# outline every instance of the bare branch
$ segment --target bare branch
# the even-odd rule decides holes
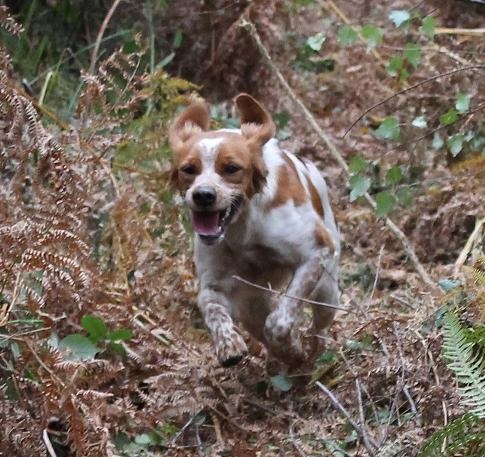
[[[441,78],[465,71],[477,69],[485,69],[485,65],[471,65],[469,66],[461,67],[447,72],[438,74],[431,77],[423,80],[413,85],[394,93],[388,97],[376,103],[368,108],[357,117],[346,130],[343,135],[342,139],[346,137],[346,136],[355,125],[366,116],[369,112],[395,98],[398,96],[413,90],[423,85]]]
[[[343,415],[358,434],[363,440],[366,448],[370,456],[372,457],[376,455],[377,446],[370,443],[365,439],[366,435],[362,428],[354,421],[350,414],[329,389],[319,381],[316,381],[316,385],[325,393],[330,400],[334,407]]]
[[[94,71],[101,41],[105,32],[109,22],[111,19],[121,0],[114,0],[113,3],[103,21],[98,33],[95,44],[91,56],[90,73],[94,75]]]
[[[304,302],[305,303],[327,307],[339,310],[346,312],[350,312],[350,310],[346,308],[341,307],[337,305],[320,302],[308,299],[287,294],[270,288],[253,283],[236,275],[234,275],[231,277],[245,284],[260,290],[266,291],[279,296],[283,296],[292,299]]]

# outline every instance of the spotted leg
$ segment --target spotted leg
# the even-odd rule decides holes
[[[227,299],[223,294],[212,289],[207,288],[200,291],[198,299],[198,305],[213,339],[217,357],[222,366],[229,367],[238,363],[247,353],[247,347],[242,337],[236,330],[234,323],[230,314],[230,307]]]

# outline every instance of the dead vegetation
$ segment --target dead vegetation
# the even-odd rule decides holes
[[[197,286],[191,261],[191,243],[183,210],[167,187],[168,152],[165,135],[167,123],[195,86],[151,66],[149,37],[135,34],[131,51],[113,49],[111,57],[102,56],[94,74],[80,72],[81,86],[70,118],[62,117],[41,98],[42,86],[27,90],[3,46],[0,50],[0,408],[5,425],[0,432],[0,456],[222,455],[325,455],[416,456],[426,438],[466,411],[457,394],[456,383],[441,354],[441,317],[446,306],[470,304],[472,325],[483,326],[483,299],[470,299],[467,287],[446,297],[428,291],[396,238],[362,201],[349,202],[347,178],[267,65],[246,30],[239,26],[241,17],[253,21],[276,66],[348,164],[355,155],[364,157],[372,195],[388,190],[387,172],[399,164],[405,177],[399,185],[413,190],[411,205],[399,204],[389,216],[401,228],[423,266],[435,281],[451,277],[458,254],[474,258],[484,245],[478,228],[465,253],[462,249],[484,213],[483,194],[485,174],[482,144],[477,151],[466,145],[457,157],[432,145],[434,133],[449,134],[472,131],[483,137],[484,69],[484,37],[454,30],[483,28],[484,10],[460,1],[463,14],[455,15],[453,2],[435,6],[398,1],[376,6],[368,2],[264,2],[214,2],[187,16],[187,1],[154,13],[149,22],[152,28],[165,17],[159,36],[169,41],[178,27],[186,39],[167,68],[203,86],[203,93],[214,100],[226,100],[241,89],[259,94],[281,121],[280,129],[290,133],[285,145],[315,160],[328,177],[345,243],[341,279],[344,303],[352,312],[339,315],[329,332],[327,347],[316,366],[298,376],[269,378],[264,372],[264,351],[255,345],[252,357],[231,371],[219,367],[194,302]],[[426,40],[415,25],[405,32],[389,24],[389,11],[414,8],[436,17],[436,38]],[[376,24],[386,30],[386,42],[367,52],[365,39],[341,48],[337,39],[341,25]],[[405,82],[387,73],[386,64],[410,42],[421,44],[420,62]],[[343,138],[351,123],[370,106],[429,77],[468,65],[478,67],[422,84],[371,111]],[[472,104],[456,125],[442,125],[438,118],[454,105],[457,91],[468,94]],[[386,117],[399,113],[401,141],[391,142],[376,138],[375,131]],[[132,1],[115,12],[106,33],[112,33],[127,17],[142,21]],[[305,39],[320,32],[327,38],[317,54],[305,52]],[[1,6],[0,25],[10,34],[20,34],[21,28]],[[484,441],[469,446],[467,455],[480,456]],[[412,124],[421,114],[428,120],[426,130]],[[231,122],[230,115],[219,115],[219,123]]]

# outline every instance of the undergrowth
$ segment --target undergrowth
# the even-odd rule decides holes
[[[183,455],[228,451],[234,455],[294,455],[298,453],[341,456],[364,452],[361,438],[314,388],[314,380],[325,383],[379,444],[378,456],[413,456],[429,434],[421,455],[481,455],[483,444],[483,346],[483,263],[469,272],[473,280],[454,290],[453,300],[431,317],[425,314],[436,305],[433,297],[411,293],[417,278],[403,268],[403,255],[392,243],[371,234],[383,233],[374,215],[357,206],[367,189],[378,199],[378,216],[402,214],[413,243],[425,245],[429,261],[452,258],[470,232],[463,222],[466,214],[473,221],[481,206],[476,200],[483,173],[483,129],[478,116],[482,101],[480,87],[460,81],[462,91],[452,91],[452,82],[435,89],[446,102],[436,108],[435,95],[417,91],[395,100],[397,112],[381,111],[351,133],[352,142],[345,152],[353,176],[348,190],[330,165],[330,191],[343,193],[335,202],[345,239],[344,268],[348,268],[348,252],[366,263],[349,268],[345,301],[359,306],[332,326],[327,351],[321,355],[303,390],[297,378],[265,375],[263,358],[257,347],[247,363],[233,372],[216,366],[208,337],[193,306],[196,290],[186,218],[168,187],[169,152],[165,138],[167,124],[180,104],[186,103],[197,86],[162,71],[185,39],[179,31],[172,36],[170,54],[158,56],[154,49],[155,31],[149,28],[148,37],[125,28],[102,39],[111,44],[101,52],[94,74],[86,72],[93,43],[85,39],[81,24],[92,18],[102,19],[100,3],[84,19],[75,11],[78,3],[66,1],[28,4],[26,34],[2,6],[0,20],[11,55],[0,46],[0,413],[5,423],[0,432],[0,454],[24,456],[51,454],[84,456]],[[349,122],[370,99],[404,88],[441,65],[433,38],[437,24],[432,13],[419,15],[416,9],[393,11],[385,20],[394,24],[383,32],[382,24],[341,23],[331,32],[306,36],[290,65],[296,69],[291,79],[316,114],[323,104],[338,107],[318,119],[335,138],[343,133],[342,118]],[[46,41],[42,21],[35,22],[35,11],[69,9],[73,35],[57,37],[67,49],[71,37],[80,46],[67,56]],[[290,114],[279,112],[280,139],[291,139],[293,126]],[[441,340],[437,326],[444,308],[444,357],[440,358]],[[379,66],[372,59],[376,50],[382,69],[365,79],[362,74]],[[329,9],[333,2],[304,1],[291,2],[294,8],[318,2]],[[260,30],[273,30],[268,18],[260,14]],[[426,136],[408,152],[407,147],[423,130]],[[129,14],[140,6],[137,2],[122,2]],[[236,34],[233,27],[224,39],[229,49]],[[233,119],[222,113],[219,124],[233,126]],[[146,1],[145,6],[165,8],[167,2]],[[469,60],[481,54],[471,40]],[[380,247],[372,243],[382,243],[376,267],[369,263]],[[428,244],[434,242],[449,249],[444,254]],[[281,3],[256,1],[261,9]],[[345,192],[355,199],[353,215]],[[345,118],[334,98],[343,99]],[[418,154],[432,153],[429,165]],[[197,20],[207,17],[204,4]],[[364,390],[356,397],[356,380]],[[306,141],[307,130],[297,134]],[[275,88],[266,87],[270,99]]]
[[[476,261],[476,267],[467,267],[469,279],[464,296],[462,291],[452,291],[450,295],[454,298],[454,306],[446,311],[443,318],[443,352],[448,368],[454,372],[458,386],[458,392],[466,412],[441,429],[435,432],[427,441],[420,452],[419,457],[464,455],[476,457],[485,454],[485,323],[483,319],[483,313],[485,306],[485,259],[484,255],[478,255]]]
[[[148,357],[133,350],[129,343],[155,337],[166,345],[169,337],[155,334],[143,308],[157,300],[165,300],[162,307],[176,302],[178,293],[189,286],[180,284],[184,279],[166,271],[177,264],[173,259],[184,236],[177,232],[178,212],[161,206],[167,179],[167,152],[164,133],[168,121],[193,85],[159,71],[148,74],[143,63],[144,52],[139,42],[139,50],[130,54],[118,50],[101,63],[96,74],[81,74],[82,85],[74,116],[69,125],[31,99],[19,86],[12,74],[10,58],[3,47],[0,51],[0,140],[0,251],[0,344],[2,348],[0,372],[0,410],[4,425],[0,434],[0,452],[6,455],[30,456],[43,454],[49,445],[58,450],[70,449],[80,456],[114,455],[113,436],[120,433],[130,437],[152,428],[174,409],[193,411],[203,404],[181,385],[182,395],[175,387],[158,398],[144,395],[139,383],[152,384],[147,378],[151,370],[184,377],[183,368],[176,365],[177,355],[168,347]],[[0,24],[7,32],[18,35],[21,31],[4,6],[0,8]],[[159,401],[161,406],[156,419],[140,411],[139,403]],[[109,328],[107,323],[114,313],[121,328]],[[133,176],[146,183],[143,189],[135,188]],[[136,373],[143,362],[145,375],[138,382]],[[132,393],[128,396],[120,395],[126,390]],[[42,123],[37,110],[44,116]]]

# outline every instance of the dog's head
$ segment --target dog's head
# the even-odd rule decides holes
[[[241,118],[241,131],[208,131],[210,119],[208,107],[204,102],[194,102],[174,121],[169,131],[169,141],[174,154],[171,183],[185,195],[185,200],[190,209],[194,229],[202,241],[210,245],[222,239],[225,228],[236,220],[245,204],[264,187],[267,172],[262,156],[262,149],[265,143],[275,135],[276,128],[268,112],[253,98],[247,94],[241,94],[234,99]]]

